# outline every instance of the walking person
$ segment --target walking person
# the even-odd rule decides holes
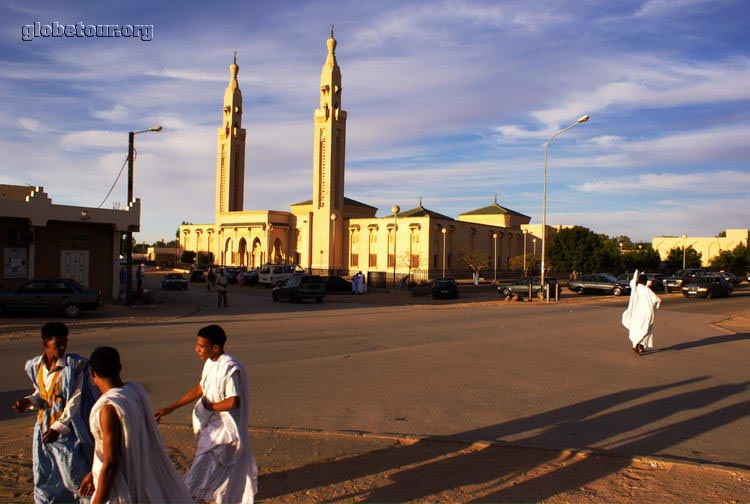
[[[60,322],[49,322],[42,327],[41,335],[44,352],[26,363],[25,370],[35,389],[33,394],[17,400],[11,407],[18,413],[31,409],[38,411],[33,437],[34,503],[80,502],[78,491],[84,477],[90,470],[93,454],[93,442],[88,425],[88,415],[97,395],[88,375],[88,363],[86,359],[76,354],[66,352],[69,332],[67,326]]]
[[[655,310],[659,308],[661,301],[650,288],[646,286],[647,279],[646,275],[640,275],[636,269],[630,282],[631,292],[628,306],[622,316],[622,324],[628,329],[633,351],[640,355],[653,348],[653,327],[655,315]]]
[[[157,421],[180,407],[196,401],[193,410],[193,428],[197,438],[196,454],[191,467],[185,475],[185,480],[193,498],[215,503],[253,503],[257,488],[257,469],[250,443],[248,432],[250,398],[248,380],[245,369],[239,361],[224,351],[227,336],[219,325],[209,325],[199,330],[195,350],[199,358],[205,362],[199,383],[173,404],[156,411],[154,415]]]
[[[228,280],[225,273],[224,269],[220,269],[216,281],[216,285],[218,296],[218,307],[221,308],[223,303],[224,308],[228,308],[227,299],[227,294]]]
[[[216,280],[216,275],[213,269],[214,268],[209,268],[206,277],[206,285],[207,291],[210,291],[212,286],[215,284]]]
[[[98,347],[90,356],[90,372],[92,379],[102,394],[93,407],[89,418],[95,445],[95,455],[92,468],[81,487],[82,495],[93,495],[92,504],[111,503],[191,503],[192,499],[189,491],[167,455],[145,391],[142,386],[134,382],[123,382],[120,375],[122,367],[119,354],[114,347]]]

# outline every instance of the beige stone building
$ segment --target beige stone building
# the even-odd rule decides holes
[[[320,104],[313,114],[314,138],[312,182],[312,199],[290,205],[290,211],[259,210],[243,211],[245,131],[242,127],[242,96],[238,82],[239,68],[235,61],[230,67],[230,79],[224,97],[222,126],[218,129],[216,207],[214,223],[180,226],[180,247],[182,251],[211,252],[216,264],[255,267],[268,263],[293,262],[315,272],[335,271],[347,275],[361,271],[371,277],[390,278],[411,274],[421,278],[438,276],[443,273],[458,274],[468,272],[468,267],[458,259],[462,251],[473,251],[486,257],[485,278],[507,269],[511,258],[525,253],[541,256],[541,225],[529,225],[530,217],[503,207],[495,200],[491,205],[461,214],[455,219],[424,208],[421,199],[415,208],[376,218],[378,209],[345,196],[346,112],[342,107],[342,76],[336,57],[336,41],[332,35],[327,41],[327,55],[320,76]],[[548,239],[555,229],[548,225]]]
[[[662,261],[666,261],[669,255],[670,250],[677,248],[687,248],[691,247],[701,254],[701,262],[703,266],[707,266],[713,258],[717,256],[723,251],[731,251],[739,245],[750,245],[750,229],[726,229],[724,237],[698,237],[685,235],[677,236],[657,236],[652,239],[652,246],[659,254]]]

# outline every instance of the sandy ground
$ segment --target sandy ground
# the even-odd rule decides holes
[[[251,432],[260,472],[258,501],[272,503],[363,502],[534,502],[567,503],[609,502],[628,503],[731,503],[750,502],[750,471],[744,469],[688,464],[651,458],[627,459],[586,453],[562,452],[479,443],[471,445],[444,440],[405,438],[367,434],[285,431],[254,428]],[[31,426],[34,418],[28,417],[4,423],[0,430],[0,502],[32,502]],[[192,433],[184,426],[164,425],[162,431],[168,452],[180,472],[187,470],[194,451]]]

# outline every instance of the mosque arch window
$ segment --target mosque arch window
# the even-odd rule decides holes
[[[369,236],[369,246],[368,248],[369,254],[368,267],[377,267],[377,229],[370,229]]]

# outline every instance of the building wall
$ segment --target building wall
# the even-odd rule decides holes
[[[660,236],[652,238],[652,246],[659,254],[662,261],[666,261],[670,250],[676,248],[691,247],[701,254],[701,261],[703,266],[707,266],[713,258],[717,256],[723,251],[730,251],[742,244],[746,245],[750,245],[750,229],[726,229],[726,237],[697,237],[684,235],[682,236]]]

